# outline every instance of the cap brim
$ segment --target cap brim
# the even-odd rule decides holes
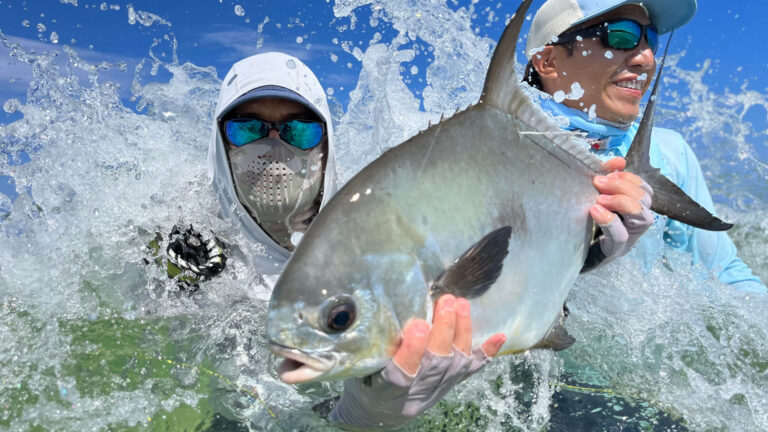
[[[305,106],[318,116],[318,118],[324,121],[324,117],[320,111],[311,103],[301,95],[289,89],[282,87],[273,85],[269,85],[256,88],[240,96],[230,103],[226,108],[221,111],[220,118],[224,117],[235,107],[245,102],[267,98],[274,98],[290,100],[301,104]]]
[[[586,16],[571,25],[573,27],[588,21],[626,4],[640,4],[648,11],[650,22],[658,28],[659,34],[665,34],[682,26],[692,19],[697,9],[697,4],[696,0],[677,0],[673,1],[665,0],[627,0],[619,3],[612,8],[607,10],[602,10]]]

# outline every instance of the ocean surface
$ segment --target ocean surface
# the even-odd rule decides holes
[[[0,167],[0,431],[67,430],[316,430],[330,427],[322,420],[341,390],[341,383],[286,386],[275,377],[276,359],[269,353],[264,336],[264,314],[274,280],[251,271],[246,262],[262,250],[220,217],[205,165],[215,100],[227,67],[206,62],[212,36],[196,39],[183,13],[158,15],[148,6],[62,1],[46,7],[0,1],[0,9],[22,8],[28,19],[0,23],[1,82]],[[731,289],[691,262],[690,256],[670,248],[649,272],[631,255],[578,279],[568,302],[572,313],[566,325],[578,343],[562,353],[538,351],[498,359],[463,384],[409,428],[413,430],[668,430],[747,431],[768,430],[768,298]],[[440,118],[477,101],[495,41],[481,30],[487,22],[501,28],[512,7],[490,2],[337,0],[283,3],[297,13],[270,16],[256,7],[218,1],[201,7],[217,11],[215,35],[244,28],[246,50],[231,52],[231,62],[251,53],[282,47],[276,42],[289,36],[292,53],[306,57],[327,89],[337,137],[338,179],[341,184],[377,156]],[[720,216],[737,225],[729,232],[742,257],[763,280],[768,280],[768,91],[737,85],[729,89],[711,82],[712,60],[684,67],[685,53],[672,44],[656,124],[680,131],[699,156]],[[192,294],[181,292],[146,248],[157,232],[165,234],[178,222],[216,233],[232,246],[226,271]],[[125,47],[121,55],[100,53],[97,32],[101,18],[123,25],[110,43]],[[21,28],[34,36],[18,36]]]

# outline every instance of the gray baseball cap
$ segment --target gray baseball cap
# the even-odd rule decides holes
[[[540,48],[552,42],[554,38],[570,28],[599,16],[626,4],[637,4],[643,6],[648,13],[650,22],[658,28],[659,34],[665,34],[687,23],[695,14],[697,7],[697,0],[551,0],[547,0],[539,9],[535,15],[528,34],[526,53],[528,60]]]

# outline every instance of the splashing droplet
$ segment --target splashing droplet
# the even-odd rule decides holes
[[[235,5],[234,10],[235,14],[238,16],[244,16],[245,14],[245,12],[244,8],[240,5]]]
[[[286,66],[290,69],[292,70],[296,68],[296,64],[294,60],[293,59],[289,59],[286,63]]]
[[[40,23],[38,23],[36,27],[37,31],[42,33],[43,32],[46,30],[46,26],[44,24]]]
[[[9,114],[15,113],[19,110],[20,104],[19,100],[14,98],[15,99],[8,99],[3,106],[4,111]]]
[[[571,86],[571,93],[566,96],[570,99],[575,100],[582,98],[585,92],[583,88],[581,87],[579,82],[574,82]]]
[[[295,246],[298,246],[300,242],[304,235],[304,233],[300,232],[295,232],[291,235],[290,239],[291,243]]]
[[[56,44],[59,42],[59,38],[58,34],[55,31],[50,34],[50,42],[54,44]]]
[[[609,51],[606,51],[604,55],[605,55],[606,58],[611,59],[615,56],[614,55],[612,51],[608,50]]]

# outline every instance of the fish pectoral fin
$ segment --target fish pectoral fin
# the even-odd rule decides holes
[[[651,210],[697,228],[713,231],[724,231],[730,229],[733,225],[725,222],[713,215],[690,197],[674,183],[655,169],[654,171],[640,175],[651,187],[654,191],[652,199]]]
[[[570,335],[564,327],[564,321],[570,313],[568,307],[564,303],[562,311],[544,338],[531,348],[534,349],[551,349],[555,351],[560,351],[568,348],[575,343],[575,339]]]
[[[511,226],[504,226],[488,234],[462,254],[452,265],[441,274],[431,286],[430,293],[435,299],[444,294],[450,294],[469,299],[480,296],[485,293],[492,284],[497,280],[501,273],[504,260],[508,254],[509,243],[512,230]]]

